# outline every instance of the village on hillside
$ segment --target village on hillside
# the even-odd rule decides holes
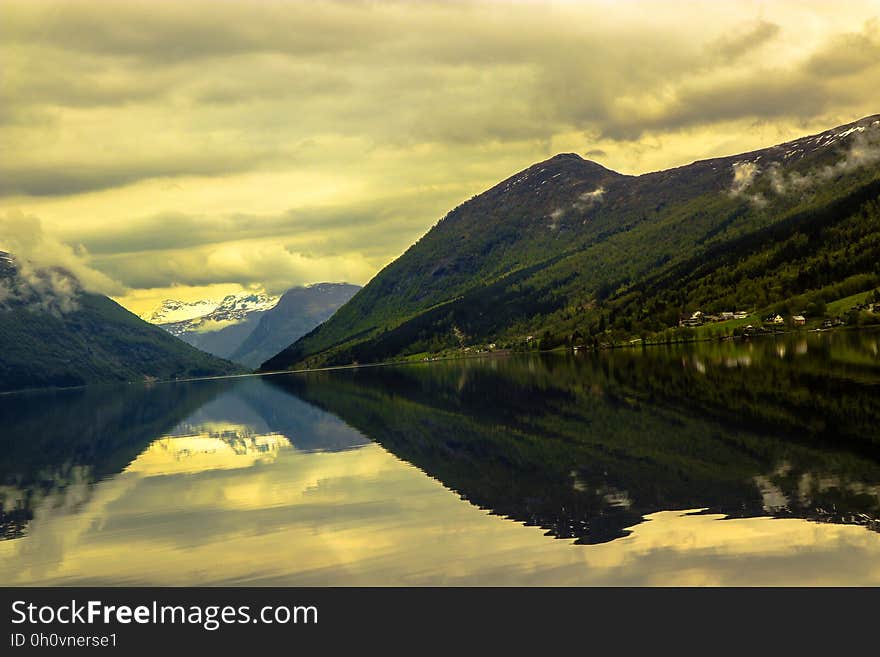
[[[820,315],[809,317],[811,327],[817,329],[828,329],[848,325],[874,324],[880,322],[880,295],[875,290],[873,294],[869,293],[862,303],[856,303],[839,314],[824,313]],[[789,313],[773,312],[761,318],[758,326],[750,324],[740,328],[747,332],[756,332],[808,326],[808,315],[805,310],[798,313]],[[745,320],[752,316],[753,312],[740,310],[709,314],[698,310],[690,314],[685,314],[680,317],[679,328],[698,328],[708,324],[713,324],[735,320]]]

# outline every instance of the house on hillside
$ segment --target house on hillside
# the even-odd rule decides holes
[[[794,315],[792,318],[793,324],[796,326],[804,326],[806,323],[806,318],[802,315]]]
[[[700,327],[704,322],[703,312],[698,310],[689,317],[682,317],[680,320],[679,325],[683,327]]]
[[[736,319],[744,319],[748,316],[748,312],[744,311],[735,311],[733,314],[733,318]]]

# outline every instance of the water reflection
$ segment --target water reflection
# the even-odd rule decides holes
[[[247,379],[0,397],[3,424],[0,498],[4,541],[0,541],[0,582],[7,584],[585,584],[880,584],[880,421],[877,333],[842,333],[773,340],[532,358],[502,358]]]

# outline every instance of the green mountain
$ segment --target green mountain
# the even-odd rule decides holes
[[[242,371],[236,365],[201,352],[132,314],[107,297],[82,291],[74,277],[63,270],[33,270],[29,267],[20,268],[8,254],[0,254],[0,391],[30,388],[76,386],[85,384],[220,375]]]
[[[337,309],[351,299],[361,287],[345,283],[320,283],[314,285],[292,288],[283,294],[277,305],[261,314],[256,325],[243,341],[238,348],[231,352],[230,359],[255,368],[264,361],[280,351],[333,315]]]
[[[880,120],[879,114],[829,131],[758,151],[696,162],[683,167],[636,176],[621,175],[573,154],[561,154],[517,174],[454,209],[326,322],[262,365],[263,370],[376,361],[419,354],[479,348],[492,343],[506,347],[553,346],[564,343],[603,344],[677,331],[680,318],[697,311],[801,312],[808,306],[820,315],[835,300],[874,289],[880,282]]]

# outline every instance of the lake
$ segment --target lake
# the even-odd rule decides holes
[[[0,395],[0,585],[880,585],[880,333],[840,331],[728,342],[570,354],[517,355],[281,375]]]

